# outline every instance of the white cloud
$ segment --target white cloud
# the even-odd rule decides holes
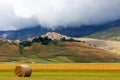
[[[115,20],[120,19],[120,8],[119,10],[120,4],[120,0],[1,0],[0,3],[0,12],[4,12],[2,13],[0,13],[0,31],[3,26],[6,26],[6,29],[13,29],[12,27],[10,28],[9,26],[15,26],[16,29],[18,29],[22,28],[26,26],[33,25],[37,24],[37,22],[42,25],[49,28],[54,28],[61,25],[63,26],[74,25],[91,24],[98,24],[106,22]]]

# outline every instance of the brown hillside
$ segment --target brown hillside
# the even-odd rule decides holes
[[[10,56],[8,57],[13,56],[11,57],[16,56],[14,57],[20,56],[19,50],[19,46],[13,44],[7,43],[9,42],[4,42],[0,41],[0,56]]]
[[[114,54],[108,51],[97,48],[98,47],[91,46],[87,44],[81,42],[77,42],[61,41],[52,41],[48,43],[50,44],[44,45],[43,45],[39,42],[35,42],[30,46],[26,46],[28,47],[23,46],[21,49],[20,46],[13,43],[6,42],[1,40],[0,43],[0,61],[3,62],[17,61],[28,62],[35,62],[46,63],[53,62],[57,63],[76,62],[119,62],[120,60],[120,56],[116,54]]]
[[[89,61],[98,60],[102,60],[100,61],[107,62],[108,60],[108,62],[115,58],[118,59],[120,58],[120,56],[117,55],[105,50],[97,48],[93,46],[91,46],[81,43],[77,43],[75,42],[71,44],[68,42],[66,43],[64,44],[66,44],[66,48],[72,52],[78,55],[80,56],[78,57],[84,58]]]
[[[67,58],[67,59],[72,61],[73,62],[114,62],[119,61],[120,57],[120,56],[119,56],[108,51],[97,48],[93,46],[90,46],[84,43],[78,42],[73,42],[57,41],[59,42],[55,43],[52,42],[47,45],[41,45],[41,43],[33,43],[32,46],[26,47],[24,49],[24,54],[25,56],[36,55],[40,57],[48,59],[51,58],[57,58],[62,57]]]

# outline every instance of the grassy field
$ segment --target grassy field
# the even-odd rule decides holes
[[[95,72],[33,72],[33,75],[29,78],[19,78],[13,75],[15,74],[11,72],[1,72],[0,75],[0,80],[11,80],[9,79],[14,80],[120,80],[120,73],[107,73],[103,72],[105,73],[98,72],[94,73]]]
[[[76,64],[78,63],[74,64],[27,64],[31,66],[32,70],[33,70],[32,75],[30,78],[20,78],[16,77],[15,73],[14,75],[14,70],[16,66],[16,65],[20,65],[21,64],[1,63],[0,66],[0,80],[10,80],[8,79],[15,80],[120,80],[120,64],[118,63],[98,63],[84,64],[86,63],[82,64]]]

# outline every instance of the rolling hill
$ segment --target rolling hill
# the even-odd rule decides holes
[[[109,51],[98,48],[94,46],[89,45],[83,42],[70,40],[61,40],[63,41],[52,40],[45,38],[37,37],[33,39],[32,42],[26,41],[22,42],[18,45],[17,45],[13,43],[14,42],[10,43],[6,41],[1,40],[0,45],[0,61],[3,62],[18,62],[35,63],[71,63],[75,62],[78,63],[82,63],[99,62],[120,62],[120,56]]]
[[[59,62],[82,62],[80,63],[87,62],[115,62],[119,61],[119,55],[114,54],[108,51],[104,50],[94,47],[87,45],[83,43],[77,42],[58,42],[56,43],[52,42],[50,43],[46,46],[47,45],[41,45],[41,43],[33,43],[32,46],[26,47],[24,47],[24,56],[30,57],[32,56],[36,56],[36,54],[38,58],[41,58],[49,60],[50,61],[57,62],[61,61]]]

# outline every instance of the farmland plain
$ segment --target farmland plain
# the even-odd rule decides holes
[[[120,64],[118,63],[90,63],[88,64],[84,63],[80,64],[82,63],[77,63],[61,64],[27,64],[32,67],[33,73],[32,71],[32,76],[28,78],[22,78],[16,77],[16,75],[14,73],[14,69],[16,66],[17,65],[22,65],[20,64],[3,63],[1,63],[0,66],[0,80],[11,80],[9,79],[14,80],[120,80]]]

